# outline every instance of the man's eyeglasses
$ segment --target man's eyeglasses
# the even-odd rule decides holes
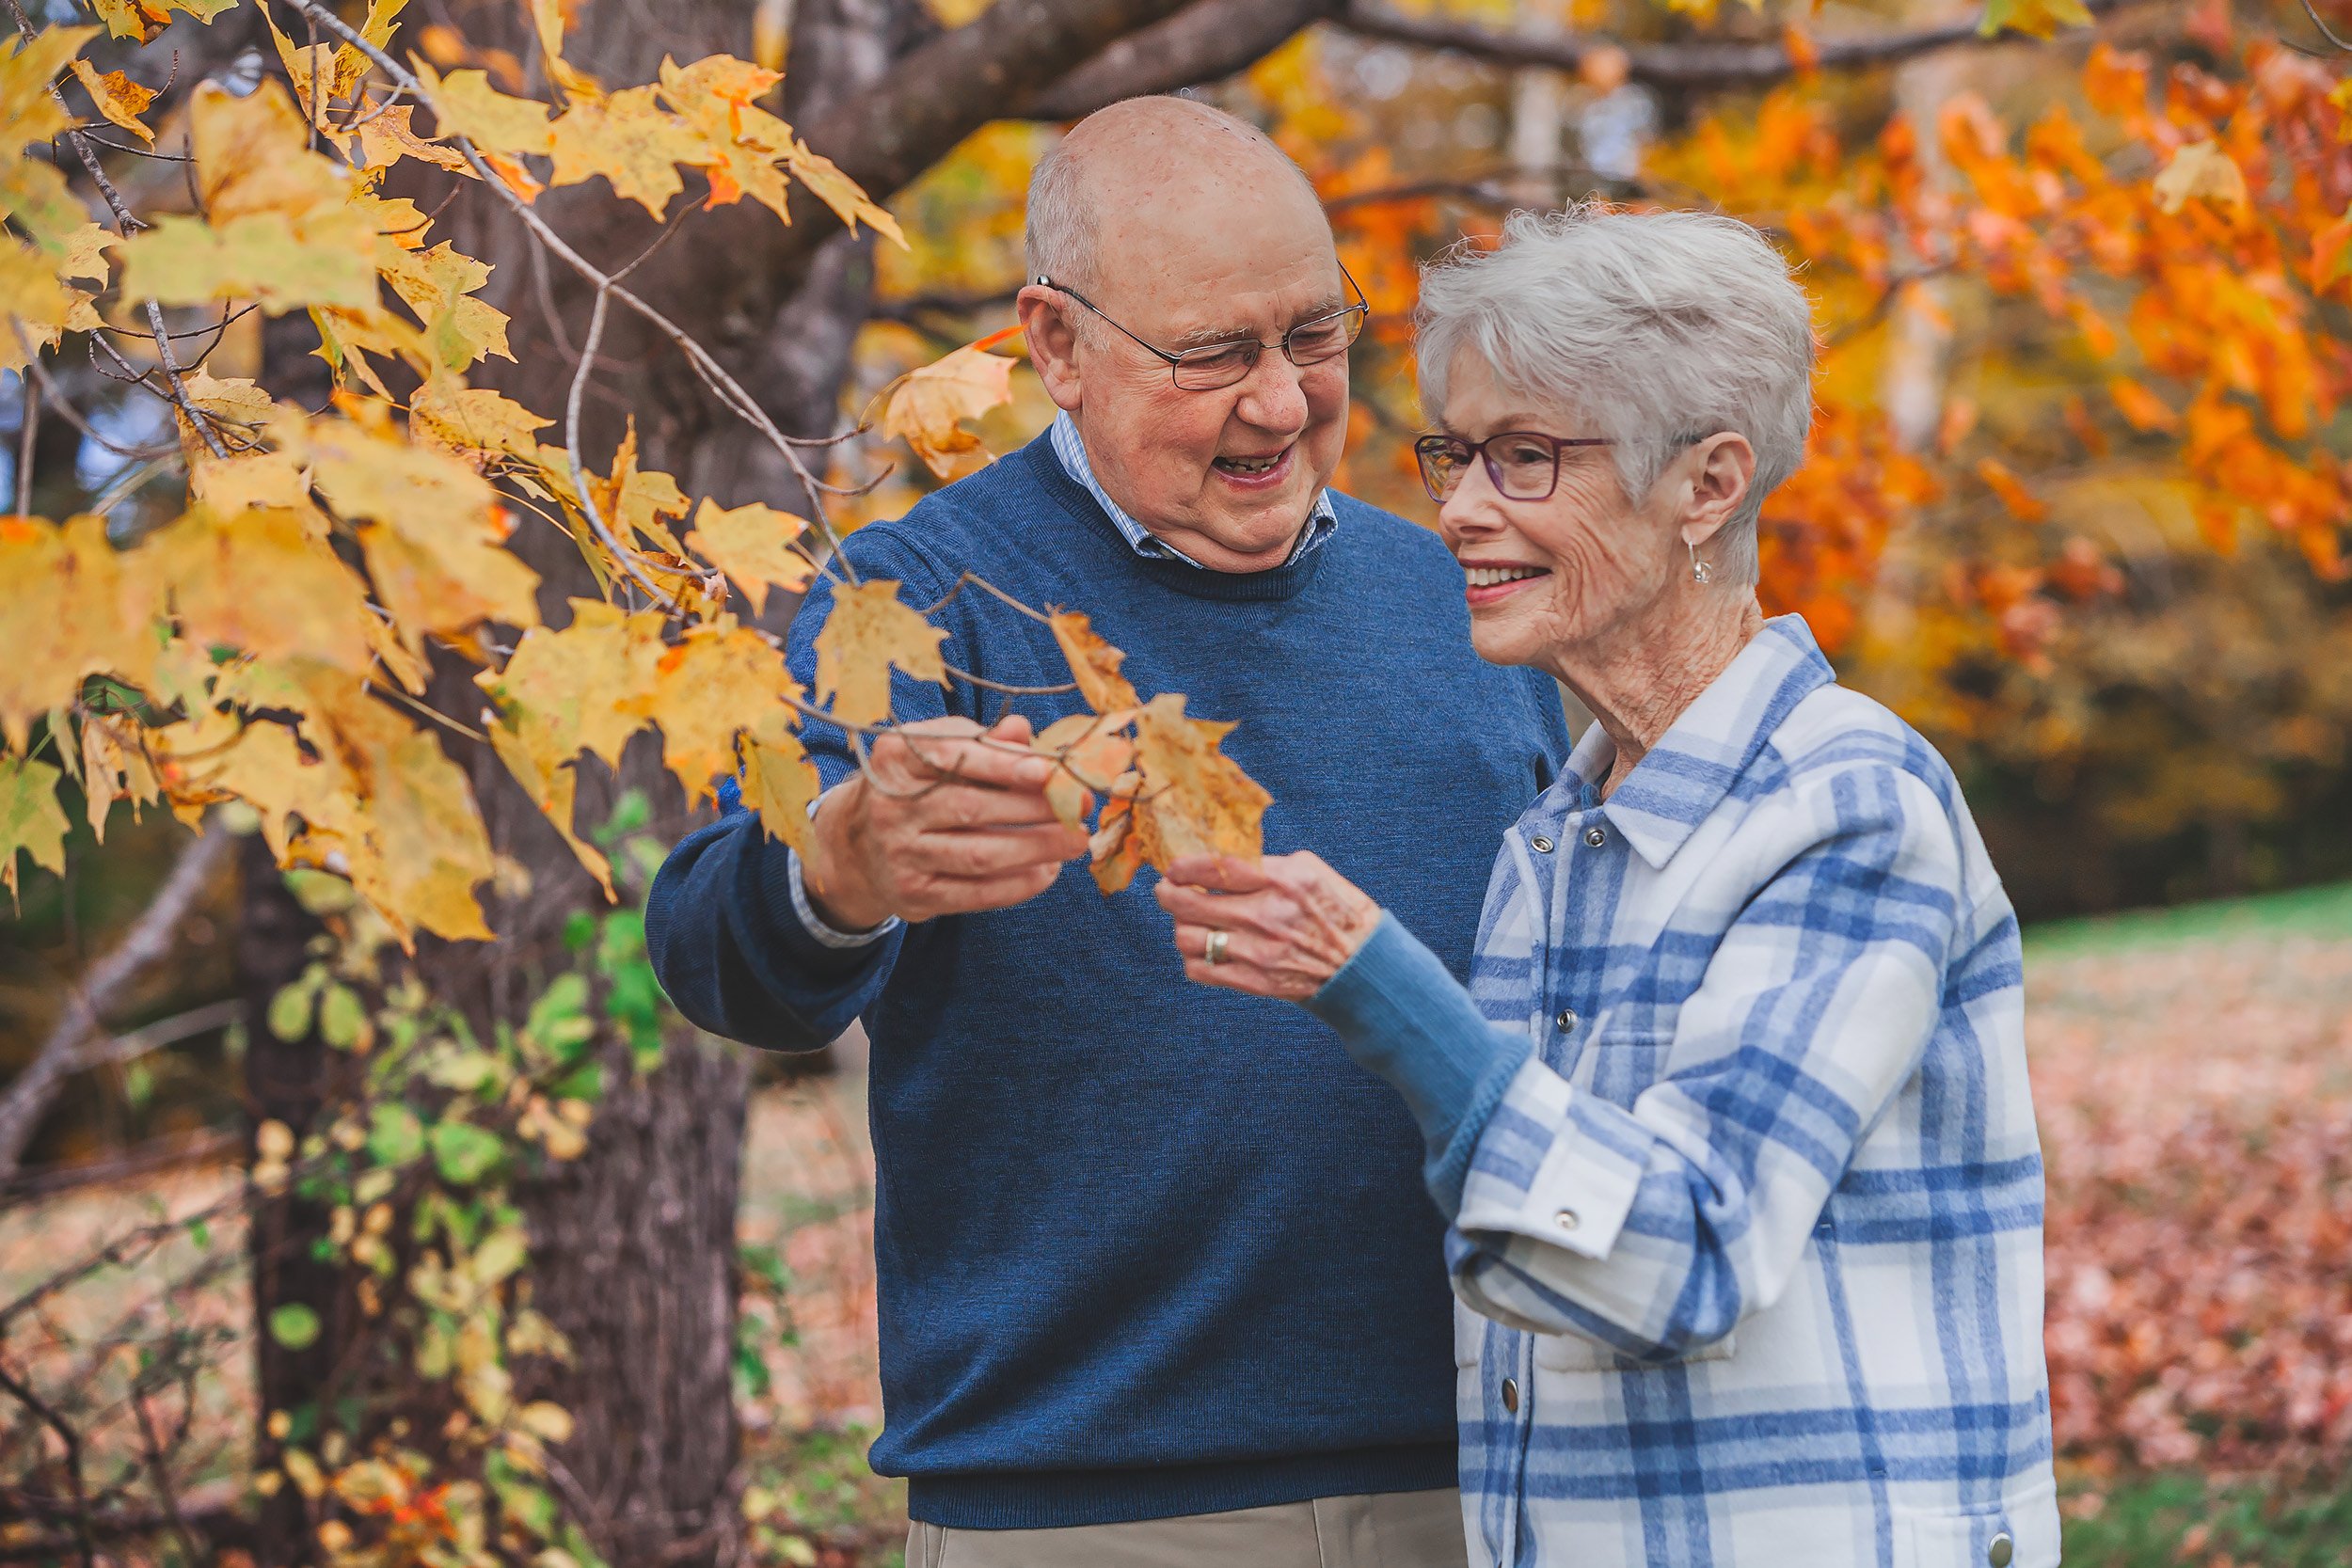
[[[1342,273],[1358,302],[1295,325],[1279,340],[1263,342],[1252,340],[1213,343],[1178,352],[1168,352],[1137,336],[1080,293],[1041,274],[1030,280],[1038,286],[1053,289],[1070,297],[1169,366],[1176,388],[1187,390],[1216,390],[1239,383],[1254,371],[1264,349],[1279,347],[1295,366],[1305,368],[1343,355],[1359,334],[1369,312],[1368,301],[1343,264]]]
[[[1414,449],[1424,488],[1433,499],[1443,504],[1456,490],[1473,460],[1482,460],[1490,482],[1501,496],[1517,500],[1541,500],[1549,498],[1556,486],[1563,450],[1614,445],[1610,437],[1564,438],[1534,432],[1503,432],[1476,443],[1438,433],[1417,438]]]

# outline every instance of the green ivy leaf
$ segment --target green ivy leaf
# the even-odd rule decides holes
[[[327,1044],[339,1050],[350,1051],[358,1044],[366,1023],[366,1011],[358,994],[348,987],[338,984],[327,987],[321,999],[318,1014],[318,1028]]]
[[[425,1148],[425,1134],[422,1123],[413,1110],[399,1102],[381,1102],[373,1108],[367,1146],[371,1156],[379,1166],[391,1167],[405,1165],[419,1157]]]
[[[319,1337],[321,1325],[317,1313],[308,1305],[289,1302],[271,1310],[267,1321],[269,1332],[276,1342],[288,1350],[300,1351],[313,1344]]]
[[[502,1141],[492,1132],[461,1121],[447,1120],[437,1123],[428,1134],[434,1159],[442,1180],[464,1186],[478,1181],[500,1163],[505,1150]]]
[[[317,985],[307,975],[282,988],[273,997],[267,1012],[267,1023],[272,1034],[281,1041],[291,1042],[307,1035],[317,990]]]

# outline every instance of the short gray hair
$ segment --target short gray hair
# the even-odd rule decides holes
[[[1765,498],[1800,467],[1810,424],[1816,341],[1809,305],[1784,260],[1754,228],[1730,217],[1686,212],[1631,213],[1590,203],[1549,215],[1520,212],[1507,218],[1501,247],[1488,251],[1460,245],[1425,270],[1417,315],[1419,375],[1424,409],[1442,418],[1451,361],[1466,349],[1479,354],[1501,384],[1526,398],[1573,413],[1611,438],[1620,483],[1635,502],[1646,496],[1684,441],[1727,431],[1744,435],[1757,454],[1749,494],[1708,549],[1725,581],[1754,583],[1757,575],[1756,524]]]

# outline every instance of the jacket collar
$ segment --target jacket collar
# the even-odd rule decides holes
[[[1803,617],[1794,613],[1773,618],[1702,692],[1598,808],[1653,868],[1661,868],[1722,801],[1787,717],[1805,697],[1836,678]],[[1614,744],[1596,721],[1580,740],[1558,784],[1573,799],[1596,791],[1614,760]]]

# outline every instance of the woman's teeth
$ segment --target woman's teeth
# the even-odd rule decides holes
[[[1543,569],[1515,566],[1511,567],[1464,567],[1469,587],[1489,586],[1543,575]]]
[[[1279,462],[1283,454],[1278,453],[1268,457],[1260,458],[1220,457],[1215,460],[1215,466],[1230,472],[1247,475],[1255,475],[1268,471]]]

